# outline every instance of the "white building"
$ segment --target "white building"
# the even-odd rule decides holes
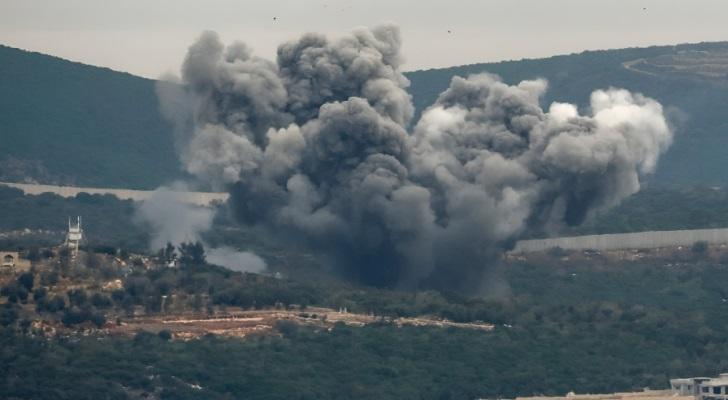
[[[670,382],[671,388],[673,392],[678,395],[687,395],[698,396],[700,393],[700,387],[701,383],[711,380],[711,378],[705,377],[694,377],[692,378],[685,378],[671,379]]]
[[[728,373],[722,373],[718,378],[714,378],[701,383],[700,386],[700,400],[728,400]]]
[[[701,377],[670,379],[671,389],[675,395],[691,395],[700,400],[728,400],[728,373],[724,373],[715,378]]]

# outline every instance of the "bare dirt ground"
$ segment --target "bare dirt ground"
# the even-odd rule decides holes
[[[111,335],[131,336],[140,331],[156,333],[163,330],[169,331],[175,339],[193,339],[209,334],[236,337],[242,337],[259,333],[272,333],[278,321],[291,321],[297,324],[329,329],[339,322],[351,326],[362,326],[381,322],[394,324],[398,326],[408,325],[417,326],[448,327],[489,331],[495,329],[491,323],[459,323],[427,317],[407,318],[391,318],[362,314],[357,314],[325,308],[308,308],[304,311],[298,310],[235,310],[229,309],[223,314],[211,316],[203,314],[190,314],[162,316],[144,316],[125,319],[120,324],[112,323],[108,324],[102,330]]]

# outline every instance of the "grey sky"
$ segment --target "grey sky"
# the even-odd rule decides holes
[[[581,0],[370,0],[366,1],[332,0],[206,0],[146,0],[0,0],[0,43],[155,78],[167,71],[177,72],[187,47],[203,29],[219,31],[224,41],[242,40],[255,49],[256,54],[273,59],[278,44],[308,31],[317,31],[332,35],[344,33],[356,26],[369,26],[385,21],[397,22],[402,30],[408,70],[499,60],[539,57],[585,50],[704,41],[728,40],[728,0],[613,0],[603,1]]]

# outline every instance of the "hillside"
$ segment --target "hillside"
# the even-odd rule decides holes
[[[38,249],[33,271],[0,274],[0,373],[0,394],[11,399],[444,399],[511,398],[536,395],[563,395],[571,391],[597,393],[665,387],[672,376],[711,376],[728,369],[728,324],[725,320],[727,264],[694,257],[677,265],[662,259],[640,259],[608,264],[601,256],[579,262],[563,262],[560,257],[543,257],[538,263],[514,262],[494,270],[494,282],[502,279],[500,294],[486,299],[429,291],[399,291],[358,286],[307,283],[230,271],[189,258],[178,268],[161,267],[164,255],[149,258],[131,254],[127,260],[128,275],[119,268],[121,259],[104,254],[82,253],[75,260],[49,249]],[[409,316],[425,316],[436,325],[399,324]],[[488,329],[463,328],[474,324]]]
[[[171,129],[161,117],[154,91],[154,81],[106,69],[71,62],[53,57],[0,46],[0,149],[0,179],[19,182],[27,177],[42,183],[55,183],[109,187],[153,188],[180,175],[172,142]]]
[[[3,151],[0,155],[0,180],[13,181],[32,180],[43,183],[150,189],[181,176],[173,148],[171,128],[159,115],[153,81],[106,69],[80,64],[41,54],[0,46],[0,134]],[[554,100],[574,102],[584,107],[593,89],[615,86],[641,92],[662,102],[673,121],[679,127],[675,143],[661,162],[652,183],[689,185],[696,184],[723,185],[728,182],[725,172],[728,143],[728,115],[724,111],[728,96],[728,42],[711,43],[587,52],[541,59],[480,64],[406,73],[412,83],[410,90],[418,112],[433,102],[439,93],[446,88],[453,75],[465,75],[486,71],[498,74],[509,83],[539,77],[549,78],[550,86],[543,103],[547,105]]]
[[[434,101],[439,93],[446,88],[453,75],[467,75],[486,71],[500,75],[507,83],[516,83],[521,80],[541,77],[549,79],[549,89],[542,104],[547,105],[555,100],[576,103],[583,107],[588,105],[589,95],[594,89],[612,86],[626,88],[657,99],[664,105],[672,121],[678,128],[674,144],[662,160],[653,179],[656,184],[694,184],[725,185],[728,181],[725,171],[728,159],[728,114],[724,111],[728,100],[728,42],[720,42],[587,52],[540,59],[481,64],[414,72],[407,74],[412,83],[410,89],[417,109],[421,110]]]

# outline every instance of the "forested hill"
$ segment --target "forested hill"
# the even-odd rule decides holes
[[[406,74],[411,81],[410,92],[419,111],[431,104],[440,92],[446,89],[452,76],[488,72],[500,75],[504,81],[513,84],[525,79],[546,78],[549,82],[549,88],[542,103],[545,108],[553,101],[578,103],[583,113],[588,105],[590,92],[598,88],[621,87],[658,99],[665,107],[677,129],[676,140],[660,164],[654,178],[654,183],[690,185],[697,184],[728,185],[728,42],[718,42],[599,51],[589,51],[578,54],[556,56],[548,58],[472,65],[413,72]]]
[[[56,183],[110,187],[153,188],[180,175],[172,141],[171,129],[160,115],[154,89],[154,81],[107,69],[77,63],[41,54],[0,46],[0,161],[0,180],[21,181],[27,177],[42,183]]]
[[[106,69],[80,64],[41,54],[0,46],[0,180],[13,181],[33,180],[43,183],[148,189],[182,176],[173,148],[171,127],[160,117],[153,81]],[[641,92],[662,102],[679,129],[675,143],[661,162],[653,183],[691,185],[727,185],[728,174],[728,42],[712,43],[587,52],[541,59],[472,65],[406,73],[412,84],[410,88],[418,112],[432,103],[454,75],[466,75],[486,71],[500,75],[509,83],[539,77],[547,78],[551,84],[543,102],[545,107],[553,100],[574,102],[585,108],[593,89],[615,86]]]

